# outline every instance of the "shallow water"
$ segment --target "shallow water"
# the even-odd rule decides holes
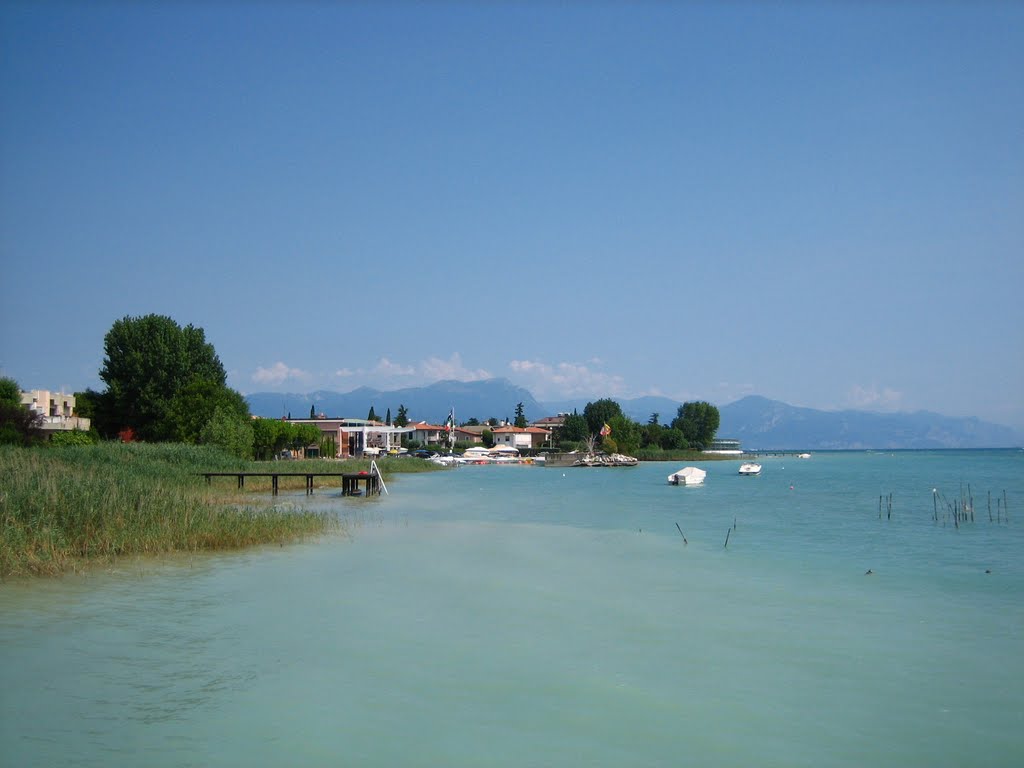
[[[487,466],[396,478],[381,499],[348,499],[321,493],[308,503],[337,510],[349,521],[349,534],[289,547],[121,564],[114,571],[54,580],[0,585],[0,765],[167,766],[273,765],[432,766],[668,765],[789,766],[1021,765],[1024,761],[1024,559],[1024,452],[819,453],[809,460],[766,458],[761,477],[739,477],[734,462],[710,462],[704,488],[669,487],[664,478],[679,465],[645,464],[628,470]],[[959,499],[961,483],[974,495],[975,521],[957,526],[935,500]],[[1001,521],[1004,489],[1009,503],[1010,523],[988,521],[987,492]]]

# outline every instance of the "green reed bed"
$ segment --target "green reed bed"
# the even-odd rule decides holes
[[[244,471],[256,467],[209,448],[180,445],[111,444],[27,449],[0,446],[0,578],[18,575],[58,573],[90,561],[129,555],[235,548],[266,543],[292,541],[308,535],[319,535],[335,524],[336,518],[326,514],[276,509],[268,499],[249,497],[241,504],[223,488],[207,487],[198,473],[206,471]]]

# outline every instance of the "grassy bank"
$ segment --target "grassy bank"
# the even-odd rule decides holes
[[[196,474],[203,471],[241,471],[259,466],[234,459],[216,450],[188,445],[109,444],[35,449],[0,447],[0,578],[36,574],[53,574],[93,561],[131,555],[237,548],[266,543],[291,541],[326,531],[336,520],[332,515],[275,510],[267,499],[249,495],[240,504],[235,486],[208,486]]]

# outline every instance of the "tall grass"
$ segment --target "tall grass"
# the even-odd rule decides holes
[[[223,488],[207,486],[197,473],[209,471],[246,471],[255,466],[208,447],[180,445],[107,444],[102,445],[35,448],[0,447],[0,579],[16,575],[59,573],[85,561],[129,555],[235,548],[270,542],[284,542],[326,531],[336,518],[309,512],[281,511],[254,497],[241,504]]]

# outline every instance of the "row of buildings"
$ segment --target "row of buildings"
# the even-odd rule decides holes
[[[473,445],[483,443],[483,432],[490,429],[495,444],[528,450],[552,446],[553,428],[561,425],[562,417],[550,417],[523,428],[506,424],[495,427],[483,426],[456,426],[436,425],[421,421],[400,427],[362,419],[321,417],[306,419],[287,419],[290,424],[313,424],[326,436],[333,438],[337,458],[385,453],[409,443],[442,446],[449,442],[449,428],[455,432],[455,442]],[[21,404],[40,417],[40,427],[47,438],[55,432],[90,429],[90,419],[77,416],[75,412],[75,396],[69,393],[46,390],[21,391]]]
[[[287,419],[288,423],[313,425],[332,441],[336,448],[336,458],[346,458],[354,456],[387,454],[411,443],[442,447],[452,442],[473,445],[483,445],[483,432],[489,431],[495,446],[503,446],[523,450],[534,450],[553,447],[554,429],[561,425],[562,417],[548,417],[525,427],[518,427],[508,424],[493,427],[485,425],[475,426],[439,425],[420,421],[401,427],[363,419],[329,418],[321,416],[307,419]]]

